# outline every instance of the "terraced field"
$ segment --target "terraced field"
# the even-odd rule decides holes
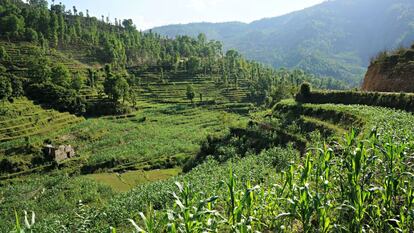
[[[46,110],[39,106],[34,104],[33,102],[23,98],[15,100],[13,104],[6,103],[2,108],[0,116],[0,142],[4,142],[45,134],[65,128],[69,126],[80,122],[84,120],[83,118],[77,117],[68,113],[62,113],[52,110]]]
[[[36,58],[41,52],[40,48],[32,44],[23,42],[19,43],[11,43],[0,41],[0,46],[4,47],[6,51],[10,58],[10,62],[13,66],[13,70],[10,71],[19,76],[27,76],[27,67],[29,67],[29,63],[31,58]],[[47,57],[52,61],[57,64],[58,63],[65,65],[70,71],[74,73],[78,72],[85,75],[89,66],[68,57],[64,54],[54,50],[50,50],[50,53],[47,54]]]
[[[6,115],[0,116],[1,134],[1,140],[0,147],[6,155],[0,159],[7,158],[7,163],[20,168],[12,170],[18,172],[34,168],[31,164],[39,153],[44,140],[51,140],[55,145],[69,144],[75,147],[78,156],[76,163],[71,164],[69,160],[67,166],[85,174],[107,172],[122,172],[132,170],[150,170],[164,168],[171,168],[182,165],[189,157],[194,155],[198,152],[201,142],[210,134],[220,135],[228,131],[229,127],[245,125],[247,121],[246,117],[218,110],[209,110],[203,107],[195,107],[188,104],[158,104],[146,102],[138,102],[140,110],[126,116],[119,116],[84,119],[65,113],[60,113],[50,110],[45,110],[27,100],[23,99],[6,106]]]
[[[203,140],[210,134],[221,134],[226,133],[229,127],[247,124],[247,118],[234,114],[218,111],[210,111],[204,108],[193,107],[188,105],[152,104],[142,102],[138,105],[143,109],[127,116],[110,117],[90,119],[73,127],[64,134],[57,136],[54,140],[77,146],[79,154],[87,160],[83,170],[88,173],[102,170],[121,171],[126,170],[167,168],[183,164],[188,157],[197,153]]]
[[[273,110],[273,115],[276,117],[281,115],[288,120],[284,123],[297,126],[297,129],[292,131],[298,134],[306,134],[316,129],[328,136],[335,135],[341,137],[352,129],[356,130],[361,136],[368,135],[373,131],[392,132],[398,132],[398,137],[413,134],[407,129],[412,125],[414,128],[414,122],[409,122],[413,115],[404,111],[380,107],[376,107],[360,105],[323,104],[298,104],[293,100],[284,100],[277,104]],[[288,125],[285,129],[292,130]]]
[[[196,102],[203,100],[204,101],[212,101],[224,103],[244,102],[247,95],[246,86],[245,82],[241,81],[238,88],[231,87],[225,88],[216,84],[215,79],[218,77],[212,76],[205,76],[201,75],[193,76],[181,71],[176,73],[170,72],[166,72],[161,79],[159,75],[149,72],[140,73],[138,77],[140,79],[141,87],[138,91],[140,94],[138,99],[163,103],[187,103],[189,102],[186,96],[186,90],[188,85],[192,85],[196,94],[195,99]]]

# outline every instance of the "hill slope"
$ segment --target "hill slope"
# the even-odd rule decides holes
[[[413,75],[414,69],[414,45],[412,45],[411,49],[400,49],[392,53],[381,53],[377,60],[373,61],[369,67],[364,80],[362,87],[363,91],[374,91],[397,92],[414,92],[414,79]]]
[[[153,29],[155,32],[172,37],[183,34],[195,36],[199,33],[205,33],[208,38],[223,41],[226,49],[234,48],[240,51],[249,58],[273,65],[275,67],[298,67],[315,74],[325,76],[331,76],[335,78],[352,82],[358,82],[362,79],[365,68],[369,63],[369,59],[379,50],[410,44],[414,39],[414,2],[407,0],[336,0],[325,2],[313,7],[279,17],[264,19],[247,24],[233,22],[214,24],[206,23],[166,26]]]

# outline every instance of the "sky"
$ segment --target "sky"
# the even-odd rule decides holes
[[[218,22],[239,21],[248,23],[262,18],[278,16],[309,7],[325,1],[323,0],[55,0],[56,3],[61,2],[70,10],[75,5],[79,11],[86,12],[87,8],[91,15],[101,18],[101,15],[109,16],[112,22],[114,18],[121,19],[132,19],[137,28],[143,30],[149,29],[158,26],[173,24],[197,22]]]

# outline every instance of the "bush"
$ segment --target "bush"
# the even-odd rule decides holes
[[[311,92],[311,85],[308,83],[306,82],[302,84],[300,88],[300,94],[305,97],[309,96]]]
[[[378,63],[376,62],[382,63],[387,59],[388,55],[388,51],[384,50],[385,51],[380,51],[376,56],[372,57],[370,62],[371,64]]]
[[[31,28],[27,28],[25,31],[25,40],[29,42],[37,42],[38,40],[38,35],[36,31]]]
[[[305,103],[324,104],[328,103],[339,104],[348,104],[346,105],[355,104],[385,107],[404,110],[410,112],[414,112],[414,94],[394,93],[365,92],[349,91],[314,91],[316,92],[311,92],[307,98],[303,98],[300,94],[296,96],[296,101],[299,102]]]
[[[309,83],[305,82],[306,83],[303,83],[300,87],[299,93],[296,95],[296,99],[300,101],[298,102],[302,102],[309,98],[309,97],[311,94],[311,85]]]
[[[3,46],[0,46],[0,61],[8,61],[10,58],[7,52]]]
[[[0,76],[0,101],[2,101],[10,97],[11,96],[13,91],[11,83],[9,78],[4,76]]]
[[[50,83],[42,83],[40,84],[33,84],[28,87],[26,92],[28,97],[43,104],[51,107],[60,111],[66,111],[75,114],[84,114],[85,110],[85,99],[78,97],[75,91]]]
[[[126,105],[122,104],[118,102],[108,101],[103,100],[96,102],[88,103],[86,107],[86,115],[89,116],[99,116],[118,115],[124,115],[132,112],[132,109]]]

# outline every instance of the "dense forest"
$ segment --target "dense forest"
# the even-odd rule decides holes
[[[313,83],[315,87],[338,89],[346,87],[343,83],[330,79],[320,79],[300,71],[276,70],[261,64],[247,60],[234,50],[223,51],[222,44],[217,41],[208,41],[203,33],[196,38],[185,36],[169,39],[154,33],[137,31],[132,20],[111,19],[103,17],[99,19],[79,11],[75,7],[68,9],[62,4],[53,4],[49,7],[46,0],[32,0],[27,3],[21,1],[1,0],[0,11],[1,36],[4,41],[11,43],[29,43],[36,46],[33,53],[22,67],[25,72],[14,72],[21,71],[7,52],[6,45],[0,46],[2,99],[26,95],[33,99],[58,109],[80,114],[97,109],[96,106],[88,106],[84,99],[77,94],[82,88],[97,89],[99,93],[104,93],[112,103],[125,102],[132,99],[134,89],[139,83],[139,71],[151,70],[159,74],[166,72],[176,73],[182,71],[190,75],[199,75],[216,76],[217,85],[223,87],[237,87],[242,80],[248,83],[250,101],[260,104],[275,102],[284,96],[292,95],[300,84],[305,81]],[[57,63],[49,58],[53,51],[59,51],[79,59],[88,66],[87,71],[73,72],[63,64]],[[84,55],[80,57],[75,55],[81,51]]]

